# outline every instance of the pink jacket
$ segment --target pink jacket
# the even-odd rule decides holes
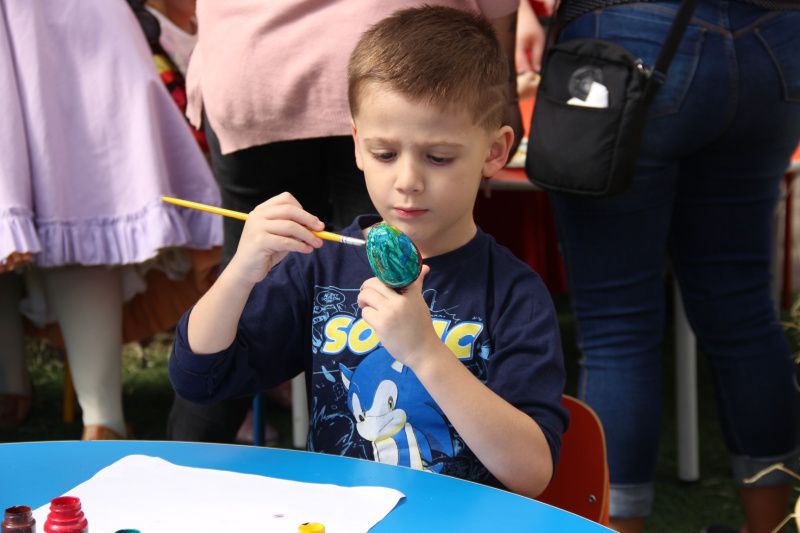
[[[371,25],[398,9],[423,4],[419,0],[197,0],[199,39],[191,59],[187,76],[188,107],[186,113],[193,125],[199,125],[203,109],[219,139],[223,154],[253,146],[284,140],[350,135],[350,116],[347,95],[346,69],[349,56],[360,34]],[[433,3],[480,11],[491,19],[508,15],[516,9],[519,0],[440,0]]]

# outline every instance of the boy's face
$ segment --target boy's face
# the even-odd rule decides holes
[[[472,214],[474,202],[482,176],[490,176],[505,165],[513,134],[508,125],[491,132],[475,124],[466,110],[445,110],[426,104],[414,102],[397,92],[384,89],[370,82],[361,91],[358,114],[354,117],[353,132],[357,165],[364,172],[370,197],[382,218],[408,235],[426,257],[442,254],[464,245],[474,236],[476,229]]]

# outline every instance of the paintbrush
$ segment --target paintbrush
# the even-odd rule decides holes
[[[244,221],[248,219],[248,214],[214,206],[200,203],[166,196],[162,196],[161,199],[166,202],[180,206],[190,208],[233,218]],[[313,234],[321,239],[356,246],[365,246],[365,241],[361,239],[345,236],[326,231],[312,231]]]

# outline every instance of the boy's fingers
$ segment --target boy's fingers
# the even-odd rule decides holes
[[[386,298],[377,291],[370,288],[364,288],[359,293],[357,300],[360,309],[368,308],[379,309],[386,302]]]
[[[263,231],[274,236],[286,238],[317,248],[323,245],[322,240],[311,232],[307,227],[291,220],[278,220],[268,219],[263,221]]]
[[[282,204],[272,205],[260,204],[250,215],[253,217],[269,221],[291,221],[307,228],[312,231],[319,231],[324,229],[324,224],[319,218],[303,209],[299,205],[289,204]]]
[[[297,199],[289,192],[283,192],[279,194],[270,198],[261,204],[259,205],[278,205],[282,204],[293,205],[300,207],[302,206]]]
[[[316,216],[304,210],[297,200],[289,193],[283,193],[270,199],[256,207],[251,214],[251,215],[267,219],[283,219],[292,220],[315,231],[319,231],[324,229],[324,223]]]
[[[424,279],[430,271],[430,266],[423,264],[421,268],[420,273],[415,281],[410,285],[420,292],[421,292]]]
[[[394,294],[390,288],[388,287],[376,277],[372,277],[365,281],[362,285],[360,291],[360,295],[365,293],[370,294],[374,293],[383,299],[387,299]]]
[[[417,278],[414,282],[414,284],[418,284],[421,286],[423,282],[425,277],[427,276],[430,271],[430,267],[428,265],[424,264],[423,264],[420,270],[420,273]]]
[[[293,252],[308,253],[314,250],[314,247],[304,242],[294,239],[286,237],[277,237],[277,240],[270,241],[269,247],[277,252],[282,253]],[[276,239],[273,235],[272,239]]]

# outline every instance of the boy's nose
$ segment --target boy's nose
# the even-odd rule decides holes
[[[421,173],[413,161],[407,161],[402,164],[398,165],[397,176],[395,180],[395,188],[399,191],[405,193],[418,193],[422,191],[424,187],[424,185]]]

